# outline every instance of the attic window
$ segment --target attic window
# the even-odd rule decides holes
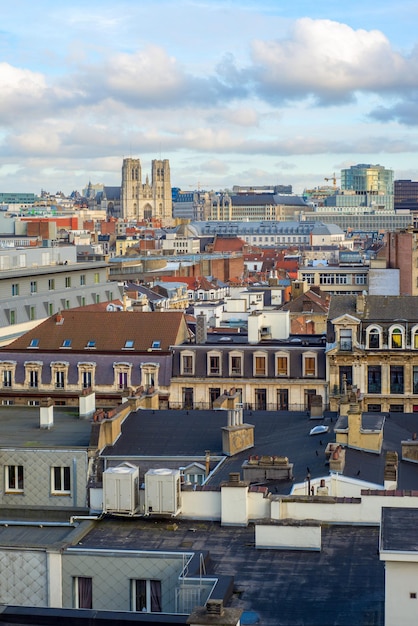
[[[96,344],[96,341],[94,340],[89,340],[87,343],[87,348],[95,348]]]
[[[35,338],[36,339],[32,339],[29,345],[30,348],[37,348],[39,345],[39,339]]]
[[[152,344],[152,349],[160,349],[161,347],[161,342],[159,341],[153,341]]]
[[[134,346],[134,340],[126,340],[124,347],[126,349],[132,349]]]
[[[62,342],[62,347],[65,348],[70,348],[71,346],[71,344],[72,340],[70,339],[64,339],[63,344]]]

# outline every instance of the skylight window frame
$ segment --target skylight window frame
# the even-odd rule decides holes
[[[96,340],[92,339],[87,341],[86,349],[95,349],[96,347]]]
[[[124,349],[127,350],[133,350],[134,348],[134,340],[130,340],[130,339],[125,341]]]
[[[32,338],[28,347],[29,348],[39,348],[39,338]]]

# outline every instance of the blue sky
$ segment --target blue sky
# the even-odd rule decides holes
[[[418,179],[418,5],[415,1],[328,1],[248,0],[218,2],[214,0],[71,0],[17,0],[13,3],[0,1],[0,191],[80,191],[88,182],[120,185],[122,159],[127,156],[140,157],[145,175],[153,158],[169,158],[173,185],[188,189],[197,187],[219,189],[235,185],[292,184],[295,192],[324,183],[324,178],[354,163],[378,163],[394,170],[396,178]]]

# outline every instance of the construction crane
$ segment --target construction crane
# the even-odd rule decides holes
[[[206,183],[201,183],[199,180],[197,183],[197,189],[195,185],[189,185],[189,187],[194,189],[194,190],[199,192],[202,191],[202,187],[207,187],[211,186]]]
[[[328,182],[328,181],[332,181],[333,183],[333,187],[336,188],[337,184],[336,180],[340,178],[341,177],[336,177],[335,172],[334,173],[332,177],[325,177],[324,180]]]

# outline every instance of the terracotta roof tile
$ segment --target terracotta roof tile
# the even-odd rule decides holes
[[[65,340],[71,340],[69,351],[85,350],[89,342],[95,342],[91,349],[95,351],[112,351],[119,352],[126,347],[126,342],[133,342],[133,348],[126,352],[145,351],[152,347],[153,342],[160,342],[160,350],[167,350],[169,346],[181,343],[187,338],[187,327],[183,313],[175,311],[159,312],[116,312],[73,310],[61,312],[62,321],[58,321],[60,316],[54,315],[4,348],[3,350],[30,350],[36,357],[36,349],[43,350],[59,350],[64,358],[67,348],[62,349]],[[28,348],[32,340],[38,340],[36,348]]]

